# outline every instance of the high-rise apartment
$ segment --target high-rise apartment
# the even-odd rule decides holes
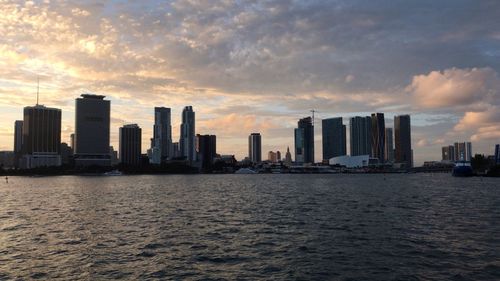
[[[500,165],[500,144],[496,144],[495,147],[495,163],[496,165]]]
[[[385,160],[385,121],[383,113],[373,113],[371,116],[371,152],[372,150],[371,156],[378,159],[379,163],[383,163]]]
[[[342,156],[347,154],[346,147],[346,127],[343,123],[342,117],[335,118],[322,119],[322,134],[323,156],[323,160],[328,160],[333,157]]]
[[[153,129],[153,137],[151,141],[151,154],[150,163],[156,164],[160,164],[165,161],[169,159],[173,158],[172,136],[171,121],[171,109],[164,107],[155,107],[154,112],[155,117],[155,121]]]
[[[196,150],[198,155],[198,159],[201,163],[201,167],[202,171],[208,171],[212,168],[213,164],[215,158],[217,153],[216,148],[216,135],[204,135],[196,134]]]
[[[249,139],[248,143],[249,147],[249,152],[248,156],[250,160],[254,163],[260,163],[262,160],[262,146],[261,137],[260,133],[253,133],[249,135]]]
[[[111,166],[110,143],[110,100],[104,100],[105,96],[88,94],[83,94],[81,97],[76,99],[75,114],[75,166]]]
[[[446,146],[443,146],[442,149],[442,161],[449,161],[454,162],[455,160],[455,153],[454,146],[450,145]]]
[[[196,161],[195,133],[195,113],[193,110],[192,106],[187,106],[183,109],[182,116],[182,121],[180,131],[180,148],[182,157],[191,162]]]
[[[119,155],[120,163],[127,166],[138,166],[141,164],[142,138],[142,129],[136,124],[129,124],[125,125],[119,129]]]
[[[295,161],[298,163],[314,163],[314,127],[311,116],[298,120],[298,128],[294,129],[295,143]]]
[[[404,163],[408,168],[413,166],[412,150],[411,141],[411,124],[409,115],[400,115],[394,117],[395,146],[395,161],[398,163]]]
[[[371,155],[371,117],[368,116],[364,117],[357,116],[350,118],[349,122],[350,128],[350,150],[351,156]]]

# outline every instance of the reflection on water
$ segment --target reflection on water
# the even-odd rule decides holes
[[[17,279],[132,279],[264,279],[287,280],[294,279],[317,280],[346,279],[358,280],[419,279],[500,279],[500,181],[496,179],[458,179],[446,174],[416,174],[412,175],[201,175],[179,176],[68,177],[25,178],[11,176],[9,184],[0,184],[0,280]]]

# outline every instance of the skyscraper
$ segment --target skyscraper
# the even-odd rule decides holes
[[[271,151],[269,151],[268,154],[268,158],[267,160],[272,163],[276,163],[277,161],[277,154],[275,152]]]
[[[368,116],[364,117],[357,116],[350,118],[349,124],[350,122],[350,148],[351,156],[367,155],[371,155],[371,117]]]
[[[172,136],[171,123],[171,109],[163,107],[155,107],[154,111],[155,115],[155,121],[153,129],[153,137],[151,143],[151,152],[152,156],[150,162],[154,164],[161,164],[161,162],[164,162],[169,159],[173,158]]]
[[[323,156],[323,160],[328,160],[334,157],[346,155],[346,127],[343,123],[342,117],[335,118],[322,119],[322,134]]]
[[[471,143],[469,142],[455,142],[454,145],[455,161],[471,161],[472,157],[472,150]]]
[[[298,128],[294,129],[295,141],[295,161],[298,163],[314,163],[314,127],[311,116],[298,120]]]
[[[83,94],[81,97],[76,99],[75,114],[75,166],[111,166],[110,143],[110,100],[104,100],[105,96],[88,94]]]
[[[249,137],[249,159],[254,163],[260,163],[262,160],[262,151],[261,146],[262,146],[260,133],[251,133]]]
[[[182,121],[180,131],[180,148],[182,157],[191,162],[196,161],[195,133],[195,113],[192,108],[192,106],[187,106],[183,109],[182,116]]]
[[[196,150],[198,155],[198,159],[201,163],[202,171],[209,171],[212,167],[214,159],[217,153],[216,148],[216,135],[204,135],[196,134]]]
[[[379,161],[379,163],[383,163],[385,160],[385,121],[383,113],[373,113],[371,116],[371,131],[372,129],[371,138],[371,149],[372,153],[371,154],[373,158],[377,158]]]
[[[466,156],[465,161],[469,161],[469,163],[472,159],[472,149],[471,142],[466,142],[466,154],[465,154]]]
[[[394,161],[394,153],[393,134],[393,129],[391,128],[386,128],[385,133],[385,161],[389,163],[393,163]]]
[[[61,142],[61,109],[49,108],[42,105],[36,105],[36,106],[24,108],[24,119],[22,125],[22,151],[21,168],[33,168],[45,166],[61,166],[60,148]]]
[[[395,145],[395,161],[398,163],[405,163],[406,167],[412,167],[412,157],[411,134],[411,124],[409,115],[394,116]]]
[[[289,148],[290,147],[287,147],[287,151],[285,155],[284,165],[289,167],[290,166],[292,165],[292,159],[291,154]]]
[[[142,146],[141,148],[142,140],[142,131],[140,127],[136,124],[129,124],[125,125],[119,129],[119,157],[120,161],[123,165],[130,166],[137,166],[141,164],[141,154]]]

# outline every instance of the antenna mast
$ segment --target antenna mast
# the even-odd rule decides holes
[[[314,114],[317,112],[319,112],[313,109],[309,111],[312,112],[312,119],[313,127],[315,124],[315,118]]]
[[[39,103],[39,76],[37,76],[37,100],[36,104],[38,107]]]

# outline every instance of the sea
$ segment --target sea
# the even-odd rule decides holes
[[[221,175],[62,176],[54,177],[9,177],[8,183],[2,178],[0,182],[0,280],[325,280],[500,280],[500,178],[456,178],[448,174],[270,174],[242,175]]]

